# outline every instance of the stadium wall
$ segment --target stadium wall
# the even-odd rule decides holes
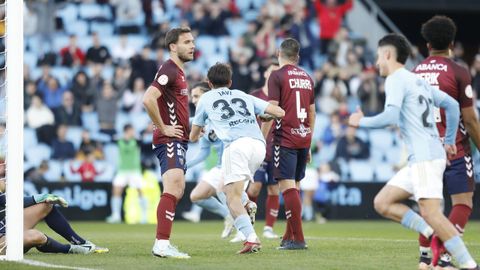
[[[47,183],[38,183],[25,182],[25,195],[31,195],[37,193],[52,193],[63,197],[69,201],[70,207],[61,210],[69,220],[104,220],[110,213],[110,208],[109,204],[111,195],[111,187],[110,183],[71,183],[67,182]],[[334,186],[330,186],[325,198],[329,201],[328,219],[338,219],[342,220],[355,219],[378,219],[382,218],[373,210],[373,200],[376,194],[384,185],[384,183],[357,183],[348,182],[344,183],[339,183]],[[190,209],[192,202],[185,196],[180,202],[176,209],[177,213],[181,213]],[[264,200],[266,196],[266,190],[263,189],[258,202],[259,206],[257,216],[261,220],[264,216]],[[219,217],[205,211],[202,213],[202,219],[219,219]],[[196,184],[192,182],[187,182],[186,187],[185,194],[189,194]],[[471,219],[480,219],[480,211],[474,210]],[[480,205],[480,195],[477,193],[474,198],[474,205]],[[448,201],[446,208],[448,212],[450,206]],[[282,205],[279,213],[284,213]],[[280,214],[278,218],[283,219],[284,215]],[[181,219],[181,215],[177,215],[177,220]],[[480,182],[477,186],[477,191],[480,187]]]

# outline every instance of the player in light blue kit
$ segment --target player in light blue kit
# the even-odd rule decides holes
[[[396,34],[388,34],[378,42],[378,55],[377,64],[381,76],[386,76],[385,87],[386,94],[385,109],[381,114],[373,117],[364,117],[360,110],[350,116],[349,122],[350,126],[369,128],[379,128],[398,123],[409,154],[408,165],[398,172],[376,196],[374,202],[374,207],[378,213],[422,234],[427,238],[432,237],[432,249],[433,257],[438,256],[444,247],[454,257],[459,264],[461,269],[478,269],[477,265],[469,253],[457,230],[442,213],[441,204],[443,197],[443,175],[446,165],[446,155],[456,155],[455,137],[460,116],[458,103],[452,98],[443,92],[433,87],[403,67],[410,53],[410,47],[407,41],[403,36]],[[446,112],[447,127],[444,146],[440,140],[434,117],[434,106],[444,108]],[[422,217],[400,202],[413,196],[418,203]],[[438,238],[445,242],[443,246]]]
[[[224,178],[224,187],[230,212],[235,219],[235,227],[247,237],[243,247],[238,254],[257,252],[261,247],[260,242],[255,232],[248,215],[242,203],[242,195],[248,182],[253,180],[253,175],[263,162],[265,155],[265,140],[256,121],[256,115],[267,113],[274,117],[284,117],[284,111],[279,107],[262,100],[246,94],[238,90],[230,90],[232,72],[230,67],[225,64],[218,63],[209,69],[207,76],[212,90],[204,94],[198,104],[190,135],[191,141],[198,141],[202,129],[206,124],[206,120],[209,119],[209,125],[224,144],[224,151],[222,157],[222,171]]]

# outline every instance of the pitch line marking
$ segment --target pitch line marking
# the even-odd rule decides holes
[[[31,260],[24,259],[24,260],[18,262],[20,263],[29,265],[33,266],[44,267],[60,269],[64,269],[81,270],[95,270],[97,269],[81,267],[68,266],[51,264],[39,261]]]

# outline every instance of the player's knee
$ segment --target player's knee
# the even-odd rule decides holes
[[[382,215],[383,216],[387,216],[388,214],[388,208],[389,210],[388,203],[380,196],[376,196],[374,200],[374,208],[378,214]]]
[[[34,230],[28,230],[24,232],[24,246],[30,247],[44,245],[47,240],[46,236],[42,233],[40,231]]]
[[[195,190],[190,194],[190,198],[191,202],[195,203],[196,202],[200,200],[200,198],[196,191]]]
[[[39,204],[41,207],[41,213],[43,217],[47,216],[51,211],[53,207],[53,205],[48,203],[43,203]]]

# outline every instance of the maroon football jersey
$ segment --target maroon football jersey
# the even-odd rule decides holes
[[[181,125],[183,130],[183,137],[179,140],[184,141],[188,141],[189,131],[189,121],[188,88],[184,72],[171,60],[167,60],[158,70],[154,80],[151,85],[159,90],[162,94],[157,101],[158,106],[162,120],[165,125]],[[164,136],[159,130],[158,128],[154,127],[153,142],[155,144],[164,144],[178,139],[171,137]]]
[[[473,91],[471,85],[471,76],[467,70],[450,59],[442,56],[430,56],[414,68],[414,72],[420,77],[426,80],[429,84],[438,88],[452,97],[457,100],[461,108],[469,107],[473,105]],[[457,155],[453,159],[461,158],[466,155],[470,155],[471,151],[469,141],[469,136],[465,128],[462,117],[460,121],[456,137]],[[439,133],[442,138],[445,138],[446,126],[445,112],[442,108],[439,112],[437,109],[435,116]]]
[[[314,84],[312,79],[305,71],[298,67],[293,65],[285,65],[277,70],[272,72],[268,81],[268,88],[269,100],[279,101],[279,105],[285,112],[284,118],[280,120],[275,120],[274,144],[293,149],[309,148],[311,143],[312,132],[309,121],[309,106],[314,103],[314,94],[313,90]]]
[[[270,162],[272,154],[273,138],[273,134],[274,130],[275,129],[271,128],[266,140],[266,155],[265,160]],[[250,94],[254,96],[263,100],[268,101],[269,99],[269,97],[263,92],[262,88],[252,91]],[[257,120],[260,127],[262,123],[259,119],[258,119]]]

